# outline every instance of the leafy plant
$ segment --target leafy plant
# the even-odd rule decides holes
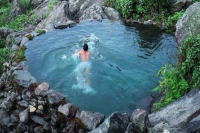
[[[152,90],[154,91],[161,90],[163,90],[165,94],[164,99],[157,103],[155,103],[156,108],[159,109],[178,99],[179,98],[189,91],[189,86],[187,82],[181,74],[179,70],[176,66],[168,65],[164,65],[166,66],[162,67],[158,73],[158,76],[161,77],[162,81],[160,81],[159,86],[158,86]]]
[[[167,22],[168,26],[172,26],[170,27],[175,26],[174,24],[182,17],[185,12],[185,10],[180,10],[182,11],[176,12],[171,16],[168,17]]]
[[[19,47],[16,51],[16,53],[14,59],[15,62],[19,62],[25,60],[26,60],[25,52],[26,48],[26,46],[22,45],[24,46]]]
[[[0,48],[0,76],[2,74],[3,70],[2,71],[3,67],[3,64],[7,61],[8,61],[10,54],[11,56],[12,50],[9,48]]]
[[[19,2],[26,10],[30,10],[31,8],[31,1],[29,0],[19,0]]]
[[[179,60],[181,73],[183,73],[183,74],[188,81],[191,87],[194,88],[200,88],[200,34],[196,35],[192,35],[186,38],[181,46],[179,53]]]
[[[48,9],[51,10],[52,10],[55,4],[59,2],[59,0],[50,0],[49,4],[48,5]]]
[[[0,48],[4,48],[6,43],[6,40],[0,37]]]

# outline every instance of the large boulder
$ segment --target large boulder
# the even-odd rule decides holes
[[[57,24],[64,24],[68,22],[69,20],[68,16],[67,15],[67,11],[68,3],[67,1],[63,1],[61,2],[60,2],[55,5],[54,6],[52,10],[46,19],[42,20],[38,25],[38,27],[37,25],[38,29],[43,29],[43,28],[48,30],[49,31],[53,30],[54,29],[54,25]],[[37,14],[44,14],[40,12],[46,9],[41,8],[43,9],[39,9],[36,13]],[[44,8],[46,8],[45,6]]]
[[[199,34],[200,32],[200,7],[199,9],[200,5],[200,2],[195,2],[197,3],[192,4],[186,11],[179,21],[177,22],[176,27],[176,31],[175,35],[178,43],[179,45],[182,44],[183,40],[187,37],[192,34]]]
[[[1,28],[0,31],[0,37],[5,38],[10,34],[14,32],[14,30],[7,28]]]
[[[92,130],[99,126],[99,125],[104,121],[105,117],[103,114],[96,112],[85,111],[81,111],[79,118],[80,118],[80,119],[87,128],[87,129]]]
[[[162,132],[165,130],[169,130],[168,131],[173,133],[176,132],[193,132],[198,130],[199,132],[200,128],[200,118],[199,120],[200,112],[200,90],[192,90],[187,94],[176,101],[170,104],[166,107],[159,111],[148,115],[149,116],[150,124],[154,127],[149,128],[149,131],[157,133]]]
[[[170,13],[174,13],[180,11],[184,8],[186,9],[188,6],[192,4],[193,0],[172,0],[170,4],[169,11],[170,9]]]
[[[14,17],[21,14],[24,14],[26,11],[23,6],[19,3],[19,0],[14,0],[13,3],[13,9],[11,13],[11,17]]]
[[[130,121],[129,116],[128,114],[121,114],[117,112],[113,113],[98,127],[90,132],[88,133],[125,133],[126,130]]]

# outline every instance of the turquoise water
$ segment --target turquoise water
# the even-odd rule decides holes
[[[29,42],[26,52],[28,69],[32,75],[36,78],[39,83],[43,82],[47,82],[50,84],[51,88],[65,95],[68,100],[84,110],[100,112],[108,116],[115,111],[131,113],[136,108],[148,109],[148,106],[151,101],[151,90],[158,85],[158,80],[156,76],[158,70],[166,63],[172,63],[175,61],[177,50],[177,43],[172,35],[164,33],[158,29],[151,27],[139,25],[126,26],[122,22],[118,21],[112,22],[108,20],[103,20],[102,22],[94,21],[95,22],[83,21],[81,22],[75,27],[62,30],[56,30],[37,37],[33,40]],[[80,60],[74,53],[81,49],[84,43],[88,43],[92,56],[90,62],[83,64]]]

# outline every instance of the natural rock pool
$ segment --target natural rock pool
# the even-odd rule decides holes
[[[36,78],[39,83],[43,82],[47,82],[50,84],[51,88],[67,96],[67,99],[84,110],[100,112],[108,116],[113,112],[117,111],[130,113],[137,108],[148,109],[148,106],[151,101],[151,90],[158,85],[157,71],[166,63],[174,63],[176,59],[177,47],[176,41],[173,35],[167,34],[154,27],[145,26],[136,24],[132,26],[127,26],[119,21],[112,22],[108,20],[104,20],[101,22],[95,21],[91,22],[87,21],[82,21],[75,27],[62,30],[55,30],[37,37],[28,43],[26,53],[28,69],[31,74]],[[81,49],[84,43],[88,43],[90,52],[92,52],[90,72],[88,74],[81,71],[84,66],[80,63],[80,59],[73,54]]]

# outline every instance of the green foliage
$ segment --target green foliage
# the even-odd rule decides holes
[[[22,45],[24,46],[19,47],[16,51],[16,53],[14,59],[15,62],[19,62],[25,60],[26,60],[25,52],[26,48],[26,46]]]
[[[22,6],[23,7],[27,10],[30,10],[31,8],[31,1],[29,0],[19,0],[19,2]]]
[[[6,44],[6,40],[0,37],[0,48],[4,48]]]
[[[182,17],[185,12],[185,10],[180,10],[182,11],[176,12],[171,16],[168,17],[167,22],[168,26],[172,26],[170,27],[174,26],[172,27],[176,26],[174,24]]]
[[[9,48],[0,48],[0,76],[2,74],[3,70],[2,71],[3,67],[3,64],[8,61],[10,54],[11,56],[12,50]]]
[[[178,67],[170,65],[164,65],[166,66],[162,67],[158,73],[159,78],[161,75],[162,82],[161,80],[159,86],[153,89],[153,91],[162,90],[164,90],[165,96],[163,100],[157,103],[155,103],[156,108],[159,109],[178,99],[179,98],[189,91],[189,86],[187,82],[181,74],[178,68]]]
[[[192,35],[188,37],[184,40],[184,42],[181,46],[179,53],[179,60],[181,73],[183,73],[183,74],[188,81],[191,87],[194,88],[200,88],[200,34],[198,35]]]
[[[47,33],[45,32],[47,31],[41,29],[36,31],[39,35],[41,35]]]
[[[9,5],[9,1],[7,0],[0,0],[0,3],[1,7],[7,7]]]
[[[59,2],[59,0],[50,0],[49,4],[48,5],[48,9],[51,10],[52,10],[55,4]]]
[[[10,13],[12,10],[12,6],[10,5],[7,7],[0,7],[0,11],[3,13],[0,15],[0,27],[4,27],[3,26],[5,27],[5,24],[9,22],[6,20],[6,18]]]

